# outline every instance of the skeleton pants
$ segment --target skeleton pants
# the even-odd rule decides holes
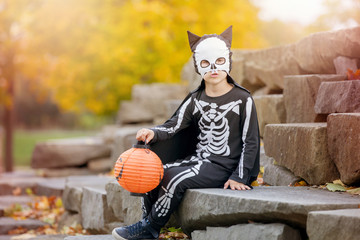
[[[164,169],[164,176],[162,181],[159,186],[145,195],[143,199],[143,207],[144,217],[147,216],[152,227],[159,230],[165,225],[174,211],[180,203],[185,193],[186,189],[205,188],[222,188],[232,172],[216,164],[206,161],[197,161],[188,163],[188,164]]]

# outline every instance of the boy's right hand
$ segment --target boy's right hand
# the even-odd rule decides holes
[[[154,131],[153,131],[149,129],[143,128],[139,130],[136,135],[136,139],[139,141],[141,141],[145,142],[146,145],[148,143],[153,139],[154,135]]]

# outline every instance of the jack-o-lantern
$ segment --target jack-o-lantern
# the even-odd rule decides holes
[[[148,145],[139,144],[135,145],[130,149],[122,153],[118,159],[115,165],[114,173],[115,177],[120,185],[125,189],[132,193],[132,195],[141,195],[150,191],[157,187],[163,177],[164,172],[162,163],[160,159],[154,152],[150,150]]]

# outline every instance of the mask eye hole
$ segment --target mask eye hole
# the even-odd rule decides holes
[[[202,60],[200,64],[201,67],[204,68],[208,67],[210,65],[209,61],[205,60]]]
[[[226,60],[224,57],[221,57],[217,59],[215,63],[215,64],[220,65],[221,65],[225,64]]]

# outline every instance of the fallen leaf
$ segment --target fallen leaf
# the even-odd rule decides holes
[[[333,183],[336,184],[340,185],[344,187],[346,187],[346,185],[339,179],[335,180],[334,179]]]
[[[360,195],[360,188],[357,188],[348,190],[346,191],[351,194],[356,194]]]
[[[326,186],[327,189],[332,192],[341,191],[339,192],[344,192],[346,191],[345,187],[342,186],[338,184],[331,183],[327,183]]]
[[[308,186],[308,184],[303,180],[302,180],[298,182],[295,182],[294,186],[293,184],[294,187],[303,186]]]

